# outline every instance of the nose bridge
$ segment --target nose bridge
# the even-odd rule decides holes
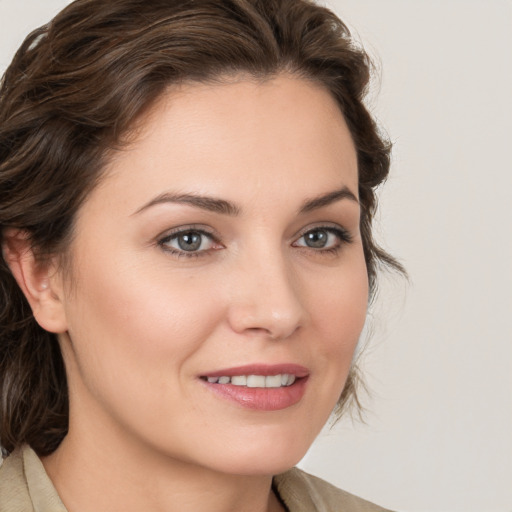
[[[239,254],[238,271],[236,275],[236,281],[232,284],[237,289],[232,295],[229,318],[232,328],[238,332],[263,333],[273,339],[283,339],[294,333],[304,320],[305,314],[300,294],[300,284],[294,277],[293,267],[281,246],[268,244],[261,244],[257,250],[249,251],[251,255]]]

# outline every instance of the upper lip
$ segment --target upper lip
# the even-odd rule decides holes
[[[308,369],[301,365],[290,363],[283,364],[275,364],[271,365],[265,364],[252,364],[241,366],[226,368],[206,373],[201,375],[203,377],[217,377],[228,376],[228,377],[244,375],[256,375],[269,376],[283,374],[293,375],[297,377],[306,377],[310,373]]]

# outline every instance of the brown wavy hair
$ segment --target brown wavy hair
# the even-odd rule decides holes
[[[243,73],[258,78],[269,78],[282,71],[322,84],[337,101],[350,130],[357,151],[361,210],[361,228],[371,296],[375,293],[377,267],[382,264],[401,269],[399,264],[374,243],[371,226],[376,207],[375,188],[387,178],[390,162],[390,147],[362,102],[370,79],[371,62],[365,52],[354,42],[346,26],[330,11],[307,0],[76,0],[46,25],[32,32],[21,45],[0,85],[0,242],[7,227],[25,231],[38,255],[65,255],[73,230],[73,222],[80,206],[101,177],[109,152],[118,146],[135,121],[170,85],[188,81],[208,82],[224,76]],[[7,452],[26,442],[41,456],[55,451],[68,429],[68,399],[65,369],[56,336],[39,327],[26,300],[2,257],[0,261],[0,443]],[[338,404],[338,411],[356,398],[353,368]]]

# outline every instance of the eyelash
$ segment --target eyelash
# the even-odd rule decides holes
[[[173,240],[177,240],[181,236],[188,234],[197,234],[207,238],[212,241],[213,244],[220,244],[219,238],[212,233],[201,228],[197,228],[193,226],[189,226],[185,228],[177,228],[176,230],[166,234],[165,236],[158,240],[158,245],[166,252],[178,257],[193,258],[211,255],[215,249],[211,249],[196,251],[188,251],[171,247],[167,244]]]
[[[352,236],[348,231],[340,227],[320,225],[306,230],[293,242],[292,246],[311,251],[317,254],[333,255],[338,253],[344,245],[349,244],[353,241]],[[166,252],[178,257],[193,258],[201,257],[210,255],[218,249],[211,248],[202,250],[192,251],[188,251],[171,247],[168,245],[170,241],[176,240],[181,236],[188,234],[195,234],[209,239],[214,244],[222,245],[220,241],[213,233],[200,228],[191,227],[179,228],[172,232],[168,233],[158,241],[158,245]],[[337,237],[338,241],[334,247],[324,248],[315,248],[304,245],[296,246],[295,244],[309,234],[322,231]]]
[[[302,232],[298,239],[293,244],[302,239],[309,234],[322,231],[337,237],[337,242],[335,246],[327,248],[315,248],[307,246],[297,246],[304,249],[312,251],[316,254],[320,253],[322,255],[337,255],[344,245],[350,244],[353,240],[352,235],[346,230],[338,226],[331,226],[322,225],[309,228]]]

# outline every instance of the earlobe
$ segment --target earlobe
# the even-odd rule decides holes
[[[57,271],[54,259],[42,262],[38,260],[33,250],[30,239],[26,231],[15,229],[6,229],[3,234],[2,251],[5,260],[31,308],[37,323],[45,330],[55,333],[61,333],[67,331],[67,325],[64,308],[61,278]]]

